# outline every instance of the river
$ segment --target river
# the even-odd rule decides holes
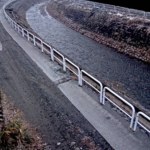
[[[138,104],[140,104],[146,108],[150,110],[150,64],[145,63],[141,61],[130,57],[124,54],[118,52],[114,49],[108,47],[104,45],[100,44],[89,38],[71,29],[65,25],[61,23],[52,17],[48,14],[43,3],[39,4],[36,4],[28,10],[26,14],[26,18],[28,22],[31,27],[41,38],[71,59],[72,61],[88,72],[99,80],[108,85],[115,88],[120,92],[124,94]]]

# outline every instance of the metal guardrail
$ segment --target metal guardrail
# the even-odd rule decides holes
[[[120,96],[111,90],[110,88],[106,87],[103,88],[103,87],[102,83],[92,76],[85,71],[84,70],[80,70],[80,68],[68,59],[66,58],[59,52],[55,49],[53,48],[49,45],[44,42],[39,38],[34,35],[25,29],[20,26],[7,15],[5,11],[6,4],[4,4],[3,9],[3,10],[5,17],[13,28],[19,32],[17,33],[21,33],[23,37],[27,37],[28,41],[29,41],[33,42],[35,46],[39,46],[41,49],[43,53],[45,51],[43,50],[48,50],[48,51],[51,55],[51,60],[54,61],[54,57],[56,59],[63,64],[63,70],[66,71],[66,68],[73,72],[78,78],[78,85],[81,86],[82,86],[82,81],[84,81],[87,83],[94,89],[100,93],[100,103],[105,104],[105,98],[115,105],[117,107],[128,116],[131,118],[130,127],[131,129],[133,126],[135,115],[135,109],[133,105],[132,105]],[[132,115],[129,114],[121,108],[111,100],[105,95],[106,90],[107,90],[122,101],[123,102],[130,107],[132,111]],[[97,83],[98,83],[100,87],[100,91],[91,84],[83,78],[83,74],[86,74],[87,77],[92,79],[93,80]],[[137,123],[143,127],[146,131],[146,128],[138,122],[138,116],[135,121],[134,130],[136,130]],[[141,112],[140,112],[136,115],[141,115],[150,120],[150,117]],[[73,70],[72,67],[78,69],[76,70],[78,71]],[[103,8],[104,7],[103,5],[105,4],[102,4]],[[9,4],[8,2],[7,4]],[[73,66],[71,67],[69,66]]]
[[[51,56],[51,45],[50,47],[47,43],[43,42],[43,50],[47,52],[46,53],[50,54]]]
[[[139,117],[140,115],[144,117],[145,118],[150,121],[150,117],[145,114],[142,112],[138,112],[136,116],[136,118],[133,131],[136,131],[137,125],[138,124],[142,127],[148,132],[150,133],[150,130],[148,129],[143,125],[139,122]]]
[[[77,72],[76,72],[70,67],[68,67],[70,66],[66,64],[66,68],[67,68],[72,72],[78,77],[78,85],[82,84],[79,82],[81,81],[80,78],[80,71],[79,67],[69,60],[70,59],[65,58],[65,63],[67,63],[67,62],[77,69]]]
[[[63,71],[67,71],[66,70],[65,57],[59,52],[55,49],[53,47],[53,52],[54,58],[56,58],[63,66]],[[62,60],[57,57],[54,53],[55,53],[62,58]]]
[[[105,99],[109,100],[109,101],[115,105],[117,107],[128,116],[131,118],[130,127],[131,128],[132,128],[134,120],[135,114],[135,109],[133,105],[132,105],[124,99],[109,88],[107,87],[105,87],[103,91],[103,104],[105,104]],[[107,97],[106,98],[105,92],[106,94],[106,90],[110,92],[112,94],[118,98],[127,105],[131,108],[132,112],[132,116],[129,115],[131,114],[129,114],[115,103]]]
[[[83,82],[82,84],[82,79],[84,81],[94,89],[100,94],[100,103],[102,104],[103,103],[102,99],[103,91],[103,86],[101,82],[95,78],[85,71],[83,70],[81,70],[80,81],[80,86],[82,86]],[[87,77],[92,79],[93,80],[97,83],[98,83],[98,84],[100,88],[98,90],[98,87],[95,87],[89,82],[85,79],[83,77],[83,73],[86,74]]]
[[[43,51],[43,41],[39,38],[35,36],[34,37],[35,43],[35,47],[36,45],[40,48],[41,48],[42,53]],[[37,41],[36,42],[36,40],[37,40]],[[38,41],[39,41],[39,42],[38,43]]]

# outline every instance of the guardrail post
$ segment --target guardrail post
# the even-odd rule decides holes
[[[120,96],[107,87],[104,87],[103,96],[103,104],[105,104],[105,98],[106,96],[105,95],[106,89],[111,93],[122,101],[129,106],[132,110],[132,114],[130,124],[130,128],[132,128],[135,114],[135,110],[134,106],[130,104],[130,103],[125,100]],[[120,107],[116,105],[117,107],[121,109]],[[112,102],[112,101],[111,100],[111,102]]]
[[[133,131],[136,131],[138,121],[139,113],[137,113],[135,122]]]
[[[134,120],[135,110],[132,114],[132,116],[130,124],[130,128],[132,128]]]
[[[142,112],[138,112],[136,116],[136,118],[134,126],[133,131],[136,131],[138,121],[139,117],[139,115],[141,115],[146,118],[146,119],[150,121],[150,117],[145,114]],[[147,130],[146,127],[145,129]]]
[[[79,68],[78,73],[78,85],[81,86],[80,83],[81,85],[80,81],[81,83],[81,72]]]
[[[100,94],[99,100],[100,98],[100,103],[103,104],[103,87],[102,83],[92,76],[83,70],[80,71],[80,77],[79,75],[80,79],[79,84],[81,87],[83,85],[83,81],[81,80],[83,80],[83,76],[82,73],[84,73],[89,77],[99,84],[100,88],[100,92],[99,90],[97,90]],[[89,85],[90,85],[90,84],[89,83]],[[91,86],[92,86],[92,85],[91,84]]]
[[[43,41],[41,39],[41,48],[43,54]]]
[[[27,31],[28,42],[30,40],[29,36],[29,32]]]
[[[63,58],[63,71],[67,72],[66,71],[66,64],[64,56]]]
[[[22,27],[22,35],[24,38],[24,31]]]
[[[34,35],[33,38],[34,46],[36,46],[35,37]]]
[[[53,49],[54,48],[50,47],[51,55],[51,60],[54,61],[54,56]]]
[[[103,97],[102,100],[103,98],[102,102],[104,106],[105,104],[105,87],[103,90]]]
[[[79,86],[82,86],[83,85],[82,78],[82,71],[80,71],[80,77]]]

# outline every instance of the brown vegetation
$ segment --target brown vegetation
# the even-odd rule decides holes
[[[43,143],[42,142],[41,138],[37,135],[36,131],[29,124],[25,119],[20,111],[15,109],[14,105],[11,103],[10,103],[5,94],[0,91],[0,99],[2,104],[3,112],[3,116],[5,120],[0,128],[0,150],[14,149],[29,149],[27,150],[34,149],[44,149],[46,145]],[[34,138],[33,136],[34,134]]]

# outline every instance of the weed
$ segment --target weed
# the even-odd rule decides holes
[[[96,84],[95,87],[97,90],[101,90],[100,89]]]
[[[32,138],[28,135],[26,131],[27,129],[28,128],[24,128],[21,122],[16,119],[15,119],[11,122],[10,122],[4,126],[1,130],[0,135],[0,145],[4,148],[8,149],[12,148],[16,148],[18,145],[23,144],[21,145],[26,146],[32,143],[33,142],[33,138]]]

